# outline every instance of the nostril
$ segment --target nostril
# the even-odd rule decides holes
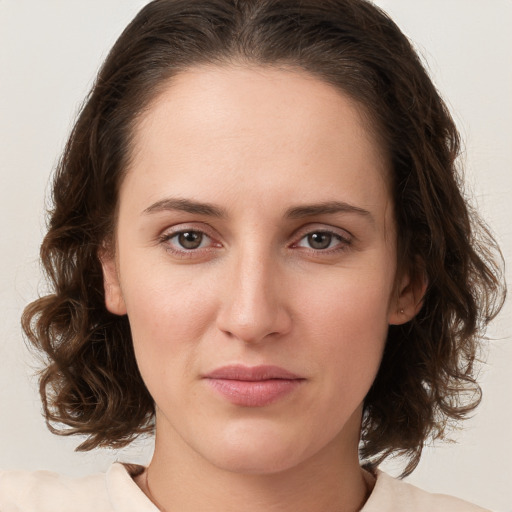
[[[267,340],[273,340],[289,332],[291,328],[291,318],[282,308],[271,308],[264,314],[254,315],[249,318],[245,315],[243,319],[234,311],[225,310],[219,315],[217,323],[218,327],[227,337],[249,343],[255,343]]]

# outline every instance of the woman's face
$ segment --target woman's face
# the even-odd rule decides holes
[[[262,473],[284,470],[326,452],[356,457],[363,401],[374,379],[380,363],[389,323],[402,323],[410,318],[406,277],[394,288],[396,272],[396,237],[386,158],[365,125],[355,103],[337,90],[303,72],[271,68],[229,67],[196,67],[177,76],[144,114],[136,128],[132,163],[121,187],[115,259],[103,259],[107,308],[117,314],[128,313],[139,370],[157,406],[157,442],[175,452],[199,455],[201,460],[232,471]]]

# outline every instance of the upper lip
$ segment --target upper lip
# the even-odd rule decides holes
[[[289,371],[277,366],[271,365],[248,366],[242,365],[228,365],[216,369],[203,376],[205,378],[248,381],[258,381],[274,379],[283,379],[290,380],[301,379],[303,378]]]

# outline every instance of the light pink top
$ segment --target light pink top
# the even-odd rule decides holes
[[[0,512],[158,512],[158,510],[139,488],[130,475],[126,467],[119,463],[114,463],[106,473],[101,473],[81,478],[71,478],[47,471],[0,471]],[[361,512],[486,512],[486,510],[459,499],[444,495],[428,493],[416,487],[393,478],[382,472],[378,472],[374,490]]]

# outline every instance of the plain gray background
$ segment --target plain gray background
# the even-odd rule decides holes
[[[140,442],[118,454],[107,450],[84,454],[73,453],[78,440],[53,436],[46,429],[41,416],[33,360],[25,348],[19,323],[22,308],[44,288],[37,261],[39,245],[44,231],[44,211],[50,171],[54,168],[77,110],[89,88],[100,63],[120,32],[145,2],[141,0],[0,0],[0,327],[0,468],[50,469],[74,475],[104,470],[113,459],[147,462],[151,453],[151,442]],[[466,142],[463,160],[470,192],[500,241],[506,259],[512,262],[512,95],[512,0],[378,0],[377,4],[385,8],[413,41],[427,63],[436,83],[449,105]],[[511,305],[507,303],[500,317],[488,333],[495,339],[489,344],[487,364],[482,369],[483,402],[476,415],[456,436],[458,444],[443,444],[426,450],[421,465],[408,480],[429,490],[453,494],[497,510],[512,511],[512,410],[510,397],[512,390],[512,334]],[[396,465],[388,464],[385,469],[396,473]]]

